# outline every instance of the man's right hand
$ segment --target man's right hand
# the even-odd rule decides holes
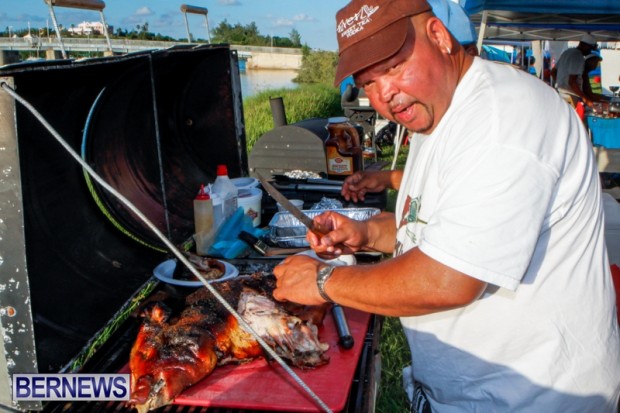
[[[329,233],[320,235],[308,230],[306,237],[311,247],[315,252],[337,256],[343,254],[350,254],[360,250],[360,249],[368,244],[368,231],[365,222],[357,221],[332,211],[328,211],[315,217],[314,221],[330,231]]]
[[[341,195],[348,201],[352,200],[355,202],[364,201],[366,193],[371,192],[380,192],[387,188],[394,189],[398,189],[402,175],[402,171],[359,171],[346,178],[342,187]]]

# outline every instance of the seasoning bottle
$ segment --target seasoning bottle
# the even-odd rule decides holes
[[[196,253],[199,255],[206,255],[213,241],[215,233],[213,204],[210,196],[205,190],[204,185],[201,185],[199,192],[193,202],[195,233],[194,237],[196,244]]]
[[[328,137],[324,144],[327,174],[329,179],[343,180],[357,171],[363,170],[363,151],[361,147],[359,135],[355,127],[350,123],[346,117],[334,117],[328,119],[328,123],[326,127],[328,131]]]
[[[217,165],[217,176],[212,187],[212,193],[218,197],[221,204],[218,201],[217,205],[221,205],[221,207],[215,209],[215,226],[218,227],[237,210],[238,189],[231,180],[228,175],[227,169],[226,165]]]

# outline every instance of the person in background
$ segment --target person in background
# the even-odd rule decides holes
[[[582,78],[585,67],[584,57],[590,54],[598,48],[597,41],[593,36],[586,34],[581,39],[576,48],[569,48],[563,52],[552,71],[552,76],[555,80],[555,86],[562,97],[574,107],[580,100],[587,106],[592,106],[594,101],[584,94]]]
[[[591,53],[584,58],[584,71],[580,79],[582,86],[582,90],[584,94],[590,101],[595,102],[606,102],[607,100],[602,94],[598,94],[593,92],[590,81],[590,77],[589,73],[596,69],[600,63],[603,59],[599,54]]]
[[[372,106],[388,120],[396,121],[419,136],[419,150],[409,153],[394,214],[384,212],[365,221],[355,221],[330,210],[314,218],[330,232],[320,237],[310,231],[306,237],[316,253],[342,254],[368,249],[394,255],[377,264],[336,267],[304,255],[288,257],[273,270],[277,281],[274,298],[313,306],[331,301],[363,311],[400,318],[413,357],[412,381],[415,385],[412,408],[415,413],[490,412],[587,412],[616,413],[620,394],[620,344],[614,294],[605,244],[600,182],[592,148],[582,122],[551,87],[519,69],[469,56],[424,0],[353,0],[336,14],[339,55],[335,84],[352,74],[357,86],[364,88]]]

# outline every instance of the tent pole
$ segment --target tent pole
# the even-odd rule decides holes
[[[482,51],[482,46],[485,33],[486,32],[487,18],[488,11],[484,9],[482,16],[480,27],[477,44],[477,48],[479,53],[483,52]]]

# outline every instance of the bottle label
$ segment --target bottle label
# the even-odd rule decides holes
[[[233,196],[232,196],[225,199],[223,208],[224,212],[224,219],[226,219],[233,215],[237,209],[237,197]]]
[[[354,158],[340,155],[335,147],[328,147],[326,152],[327,164],[327,171],[328,175],[351,175],[353,172],[353,159]]]

